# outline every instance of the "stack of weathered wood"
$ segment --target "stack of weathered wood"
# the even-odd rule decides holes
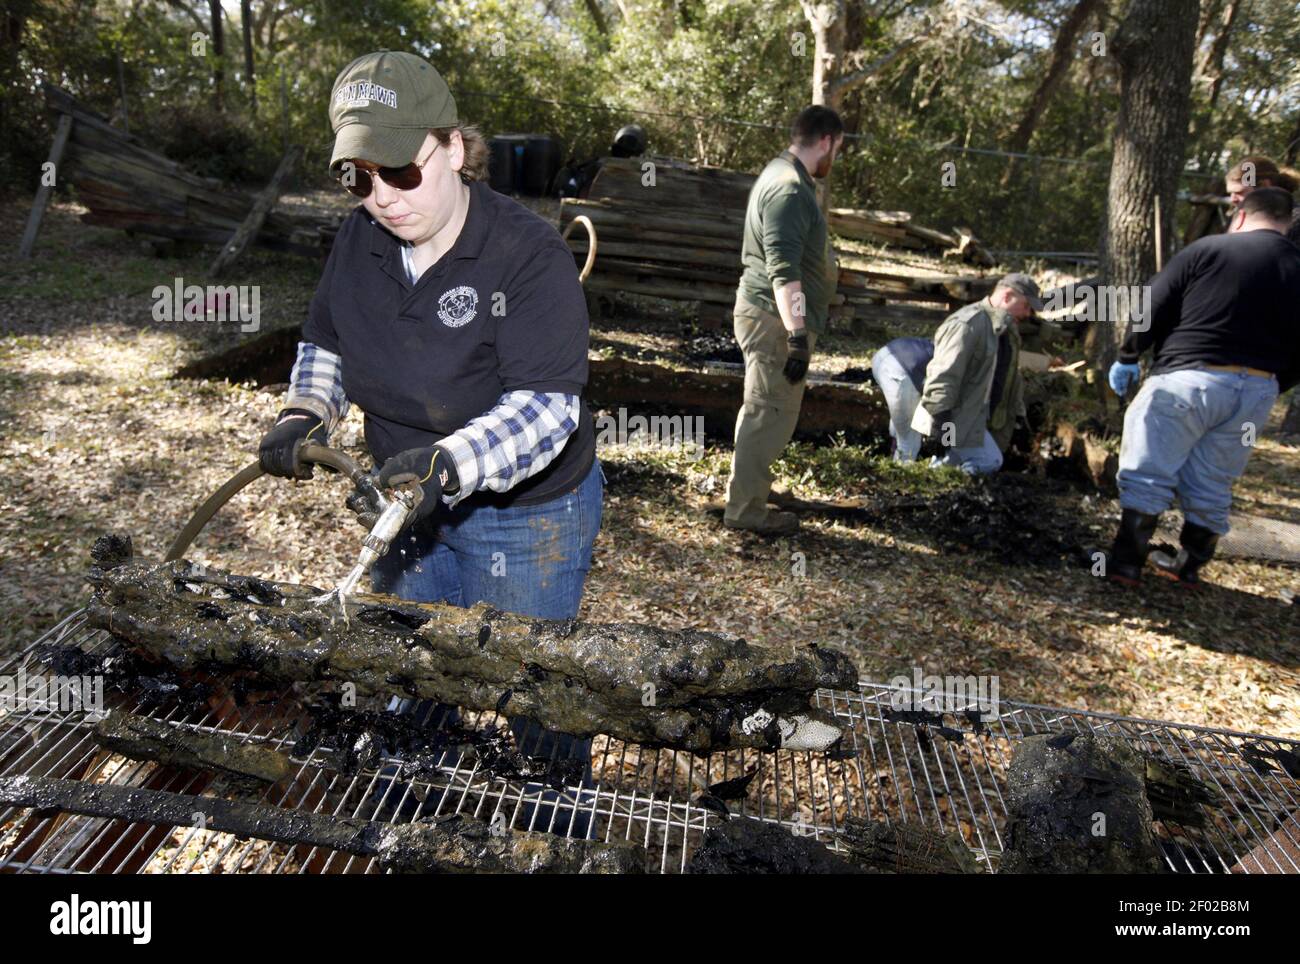
[[[90,210],[81,219],[87,223],[124,229],[146,235],[226,245],[254,206],[256,196],[219,181],[189,173],[177,163],[145,147],[138,138],[111,126],[104,118],[55,85],[43,85],[47,108],[72,119],[67,145],[57,172],[60,183],[74,184],[78,200]],[[327,250],[337,226],[337,217],[319,218],[272,212],[265,216],[255,242],[272,249],[315,255]]]
[[[917,250],[931,251],[982,268],[992,267],[996,262],[968,227],[956,227],[951,234],[914,224],[910,213],[903,211],[881,211],[843,208],[832,208],[828,213],[828,223],[832,232],[842,237]]]
[[[598,250],[595,268],[585,285],[592,290],[630,293],[723,306],[732,305],[741,268],[740,256],[746,200],[755,177],[737,172],[692,167],[669,158],[604,159],[586,199],[564,199],[561,211],[561,229],[579,215],[585,215],[596,225]],[[946,311],[984,296],[994,280],[980,276],[930,273],[881,266],[868,269],[841,268],[834,314],[875,320],[938,322]],[[894,213],[889,224],[872,213],[838,210],[831,214],[831,231],[847,237],[863,237],[878,226],[889,235],[873,238],[888,243],[902,239],[908,247],[960,250],[966,235],[952,236],[910,224],[910,215]],[[588,241],[583,232],[575,232],[569,241],[576,254],[586,255]],[[841,263],[858,264],[858,258],[840,253]]]
[[[667,158],[604,158],[586,199],[564,199],[559,222],[562,230],[576,215],[586,215],[596,225],[598,252],[594,268],[585,285],[591,290],[623,292],[722,305],[734,304],[736,284],[740,273],[740,251],[746,200],[754,176],[718,169],[693,168]],[[585,256],[588,241],[581,231],[572,234],[569,245]]]

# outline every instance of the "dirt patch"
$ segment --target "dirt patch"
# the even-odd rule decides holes
[[[683,339],[680,353],[687,359],[695,363],[720,362],[735,364],[743,364],[743,355],[734,337],[731,332],[706,331]]]
[[[981,554],[1012,566],[1085,565],[1103,535],[1098,524],[1081,511],[1081,493],[1060,481],[1009,473],[973,479],[969,485],[930,497],[908,496],[882,499],[878,505],[867,510],[879,524],[899,527],[930,540],[945,552],[959,554]]]

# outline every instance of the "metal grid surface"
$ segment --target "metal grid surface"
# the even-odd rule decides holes
[[[646,848],[648,869],[679,873],[707,828],[721,818],[697,798],[704,787],[758,770],[744,800],[731,802],[731,812],[787,826],[833,846],[847,816],[892,821],[914,820],[941,831],[959,831],[986,869],[995,869],[1003,848],[1005,823],[1004,776],[1016,741],[1032,734],[1094,731],[1120,736],[1142,751],[1187,768],[1223,797],[1199,828],[1159,822],[1157,830],[1170,871],[1186,873],[1226,872],[1253,849],[1246,871],[1299,873],[1300,833],[1288,815],[1300,812],[1300,782],[1276,766],[1260,765],[1260,753],[1300,751],[1300,744],[1276,737],[1001,701],[997,720],[980,725],[954,713],[943,718],[946,731],[889,718],[894,698],[909,691],[863,682],[857,692],[820,692],[817,701],[844,722],[846,755],[838,760],[807,752],[736,750],[704,757],[596,738],[592,760],[595,788],[570,790],[559,805],[541,806],[544,790],[484,776],[458,760],[440,768],[433,780],[386,782],[376,767],[349,775],[332,768],[337,756],[318,750],[295,760],[296,776],[260,793],[257,803],[365,819],[393,819],[404,806],[422,817],[457,812],[523,829],[575,833],[586,822],[596,840],[632,839]],[[0,872],[67,873],[149,872],[382,873],[376,860],[304,846],[286,846],[192,827],[162,828],[119,820],[33,813],[0,806]],[[235,788],[219,775],[128,760],[100,749],[86,715],[12,706],[0,711],[0,774],[60,777],[212,796],[235,796]],[[149,712],[155,719],[204,728],[290,752],[303,730],[302,704],[292,686],[273,699],[238,708],[232,699],[199,719],[164,707]],[[48,672],[34,655],[46,645],[72,645],[91,653],[112,643],[106,633],[88,628],[80,611],[0,666],[0,676]],[[144,713],[143,703],[106,693],[111,708]],[[466,715],[477,727],[505,724],[492,713]],[[1262,848],[1270,834],[1283,842]]]

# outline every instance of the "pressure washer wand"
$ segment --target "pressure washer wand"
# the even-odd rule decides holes
[[[388,552],[391,542],[405,525],[411,514],[421,501],[423,492],[417,485],[409,489],[395,489],[387,506],[380,514],[374,526],[363,541],[357,568],[363,570],[368,569]]]
[[[390,498],[379,492],[380,512],[378,518],[363,541],[357,563],[336,588],[311,600],[316,606],[322,606],[337,598],[346,624],[348,618],[345,603],[347,597],[354,592],[364,574],[381,558],[387,553],[393,540],[405,525],[423,497],[423,490],[416,484],[408,484],[393,490]]]

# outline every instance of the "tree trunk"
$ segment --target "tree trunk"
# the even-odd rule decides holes
[[[1300,388],[1292,391],[1282,422],[1281,431],[1284,435],[1300,435]]]
[[[25,41],[27,21],[32,12],[32,2],[9,3],[0,12],[0,80],[8,89],[17,90],[21,80],[20,57]],[[5,146],[0,151],[0,157],[10,158],[14,143],[11,139],[11,116],[13,100],[8,97],[0,97],[0,135]]]
[[[1154,223],[1158,197],[1161,224],[1159,233],[1167,252],[1173,233],[1173,217],[1188,128],[1190,107],[1190,87],[1198,11],[1196,3],[1168,3],[1163,0],[1132,0],[1109,48],[1119,65],[1121,103],[1116,123],[1107,204],[1107,224],[1103,255],[1104,281],[1110,285],[1144,285],[1155,272],[1157,262]],[[1094,364],[1103,372],[1112,362],[1126,325],[1116,323],[1110,337],[1094,338]]]
[[[209,0],[211,19],[212,41],[212,51],[214,59],[213,73],[214,89],[214,101],[217,111],[224,110],[223,94],[224,76],[224,49],[223,16],[221,0]]]
[[[799,0],[813,33],[814,41],[814,55],[811,103],[840,111],[844,90],[833,83],[841,72],[844,54],[845,20],[845,0],[817,0]],[[831,174],[817,183],[817,197],[823,213],[828,211]]]
[[[608,47],[609,29],[608,22],[598,0],[585,0],[585,8],[599,34],[600,42],[603,47]]]
[[[810,0],[801,0],[801,5],[812,30],[814,39],[814,55],[811,104],[828,106],[838,111],[841,94],[833,88],[833,82],[839,75],[844,55],[845,15],[845,0],[821,0],[817,3]]]
[[[253,113],[256,114],[258,105],[255,78],[255,64],[253,55],[251,0],[241,0],[241,23],[243,39],[246,81]]]
[[[1008,142],[1007,151],[1022,152],[1026,151],[1036,127],[1052,95],[1065,75],[1072,60],[1076,38],[1083,26],[1098,7],[1102,0],[1080,0],[1061,26],[1052,49],[1047,69],[1033,94]],[[1019,158],[1011,158],[1000,182],[1004,188],[1011,183],[1018,172]]]
[[[658,18],[661,36],[667,41],[675,35],[677,27],[677,7],[676,0],[661,0],[658,11]]]

